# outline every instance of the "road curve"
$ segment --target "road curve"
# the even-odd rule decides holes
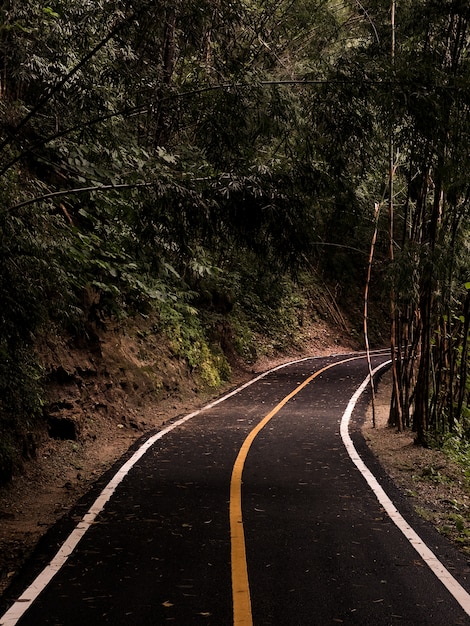
[[[469,624],[468,563],[444,540],[414,516],[408,504],[393,487],[365,445],[358,428],[367,405],[367,364],[362,356],[339,356],[305,359],[272,370],[204,408],[169,425],[127,456],[99,493],[94,493],[46,537],[32,560],[3,598],[0,626],[111,624],[139,625],[154,624],[269,625],[379,624],[454,625]],[[385,353],[373,356],[373,367],[380,367],[387,359]]]

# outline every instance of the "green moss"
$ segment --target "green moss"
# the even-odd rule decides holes
[[[198,376],[204,385],[213,388],[217,388],[230,377],[231,369],[227,359],[219,347],[210,343],[204,326],[197,311],[193,307],[186,306],[178,308],[162,307],[161,316],[162,330],[170,340],[172,349],[175,355],[186,360],[191,371]]]

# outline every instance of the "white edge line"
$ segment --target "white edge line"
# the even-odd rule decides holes
[[[362,474],[382,506],[391,519],[436,576],[448,590],[466,613],[470,617],[470,595],[450,573],[415,531],[409,525],[398,511],[391,500],[358,454],[349,434],[349,422],[357,401],[370,381],[370,375],[363,382],[352,397],[342,417],[340,431],[342,439],[351,459]],[[391,362],[387,361],[373,370],[372,376]]]
[[[67,538],[49,564],[40,572],[36,578],[0,619],[0,626],[14,626],[22,616],[42,592],[50,581],[65,563],[89,528],[93,525],[97,517],[111,497],[118,486],[136,463],[148,450],[157,441],[173,430],[204,411],[208,410],[230,398],[271,373],[291,365],[305,361],[329,357],[333,358],[340,355],[324,355],[322,356],[301,358],[277,366],[261,374],[228,393],[222,397],[187,415],[172,423],[145,441],[133,455],[125,462],[108,483],[94,502],[88,511]]]

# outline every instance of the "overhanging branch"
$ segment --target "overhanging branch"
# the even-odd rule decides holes
[[[95,191],[107,191],[149,187],[157,185],[154,183],[149,183],[138,183],[101,185],[77,188],[52,192],[23,201],[4,210],[3,213],[19,209],[32,204],[46,200],[71,195],[77,195],[81,193],[89,193]]]

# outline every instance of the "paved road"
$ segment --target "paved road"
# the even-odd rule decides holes
[[[351,624],[380,626],[390,624],[447,626],[469,624],[468,563],[428,527],[414,518],[409,506],[391,486],[363,443],[357,425],[364,413],[368,390],[361,396],[352,415],[350,429],[353,442],[382,485],[444,564],[451,572],[459,597],[456,601],[387,514],[347,451],[339,427],[351,397],[368,374],[364,358],[349,360],[339,356],[305,360],[277,369],[231,396],[155,438],[121,472],[68,541],[68,546],[0,620],[1,626],[60,626],[193,624],[228,625],[309,625]],[[83,502],[70,518],[51,532],[4,601],[20,594],[56,552],[62,540],[91,504]],[[379,354],[373,360],[374,368],[388,358]]]

